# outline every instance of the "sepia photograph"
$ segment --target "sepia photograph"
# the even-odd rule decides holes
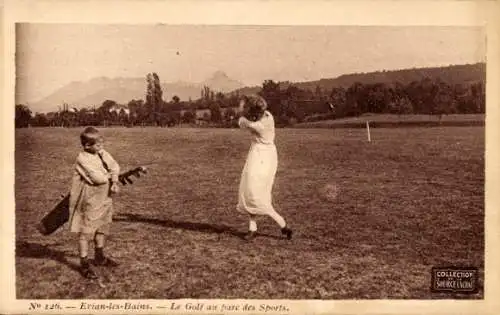
[[[432,267],[474,267],[468,298],[482,298],[484,243],[484,171],[485,39],[481,28],[461,27],[205,26],[38,24],[16,24],[16,287],[19,298],[270,298],[274,299],[431,298],[452,298],[444,283],[442,292],[431,292]],[[130,183],[119,181],[120,172],[143,167],[147,173]],[[71,190],[63,205],[51,216],[51,210]],[[112,186],[121,191],[107,193]]]
[[[25,311],[133,312],[294,314],[293,306],[271,300],[291,301],[390,300],[442,301],[486,299],[486,191],[487,43],[486,25],[305,25],[170,23],[64,22],[17,21],[12,25],[15,73],[13,115],[14,202],[13,227],[15,300],[77,300],[71,305],[32,302]],[[171,300],[155,307],[143,300]],[[195,300],[223,301],[216,305]],[[269,302],[244,304],[243,300]]]

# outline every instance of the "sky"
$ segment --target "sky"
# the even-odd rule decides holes
[[[35,102],[47,96],[56,90],[74,81],[85,81],[97,77],[143,77],[150,72],[157,72],[162,82],[184,81],[200,82],[208,78],[216,71],[224,71],[230,78],[238,80],[246,85],[259,85],[266,79],[295,82],[331,78],[350,73],[472,63],[486,60],[485,33],[481,27],[449,26],[238,26],[166,25],[50,24],[22,23],[16,27],[16,103]]]

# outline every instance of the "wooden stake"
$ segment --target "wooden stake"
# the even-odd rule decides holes
[[[369,121],[366,121],[366,125],[367,131],[368,142],[371,142],[371,137],[370,132]]]

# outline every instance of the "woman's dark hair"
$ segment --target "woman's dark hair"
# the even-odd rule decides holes
[[[263,98],[259,96],[244,96],[245,104],[245,108],[246,108],[244,116],[248,119],[252,121],[256,121],[260,120],[263,116],[267,107],[267,104]]]

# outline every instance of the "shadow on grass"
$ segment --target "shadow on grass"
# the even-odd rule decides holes
[[[150,218],[135,214],[126,213],[122,213],[113,219],[113,221],[118,222],[127,222],[144,223],[162,226],[164,227],[194,231],[205,233],[222,234],[227,234],[243,239],[246,233],[236,230],[235,228],[220,224],[214,225],[214,224],[191,222],[180,221],[176,221],[168,219],[162,219]],[[280,238],[273,235],[259,233],[257,235],[272,238]]]
[[[15,253],[17,257],[34,258],[47,259],[51,259],[63,264],[76,271],[79,271],[79,265],[68,261],[66,257],[65,252],[57,250],[52,249],[45,245],[23,241],[16,241],[16,253]]]

